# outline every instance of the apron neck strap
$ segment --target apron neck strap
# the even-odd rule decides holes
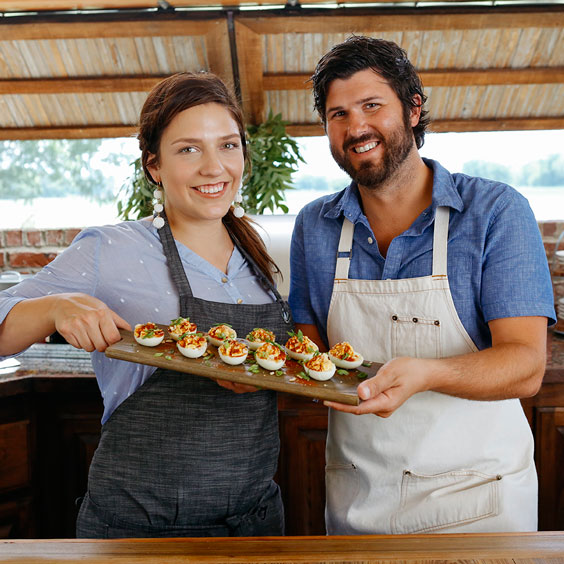
[[[447,276],[447,251],[449,220],[450,211],[448,207],[440,206],[436,208],[435,216],[433,242],[433,257],[432,276]],[[354,230],[354,224],[345,217],[343,221],[337,254],[335,274],[335,279],[348,279],[350,264],[352,258],[352,254]]]
[[[448,240],[449,218],[450,211],[448,207],[444,206],[440,206],[436,208],[434,224],[433,247],[433,257],[432,276],[447,276],[447,250]]]
[[[344,217],[337,254],[335,277],[337,279],[348,279],[350,263],[352,256],[352,252],[354,229],[354,224],[345,217]]]
[[[162,228],[158,229],[158,233],[163,247],[163,251],[166,258],[169,272],[175,286],[179,295],[179,315],[186,318],[189,314],[189,308],[188,303],[189,299],[193,297],[192,291],[181,260],[165,211],[164,210],[160,213],[165,222]]]

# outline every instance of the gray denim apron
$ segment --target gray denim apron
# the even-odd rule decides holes
[[[147,381],[118,407],[103,426],[101,439],[90,468],[88,490],[80,509],[77,521],[77,538],[90,538],[228,536],[260,536],[284,534],[284,516],[279,488],[272,479],[277,467],[279,443],[276,393],[271,391],[237,394],[206,378],[158,368]],[[236,240],[232,238],[260,281],[277,297],[275,302],[260,305],[219,303],[194,298],[169,226],[166,222],[159,233],[170,272],[180,296],[180,316],[190,317],[204,332],[215,323],[228,323],[243,337],[255,327],[264,327],[274,331],[279,339],[284,338],[292,323],[289,307]]]

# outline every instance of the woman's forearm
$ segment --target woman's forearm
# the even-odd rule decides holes
[[[0,355],[4,356],[18,353],[34,343],[42,341],[48,336],[55,332],[55,322],[52,313],[59,295],[51,295],[37,298],[30,298],[16,304],[9,313],[0,327]]]

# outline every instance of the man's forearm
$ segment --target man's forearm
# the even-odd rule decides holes
[[[460,356],[442,359],[430,359],[425,361],[428,389],[463,398],[475,400],[497,400],[511,398],[529,397],[536,394],[541,385],[545,367],[545,355],[539,353],[536,348],[520,343],[504,343],[489,349]]]

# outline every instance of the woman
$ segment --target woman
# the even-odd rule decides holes
[[[205,332],[216,323],[229,323],[241,335],[260,325],[284,336],[291,327],[289,309],[273,286],[273,274],[278,270],[248,219],[231,205],[240,187],[247,153],[241,112],[224,84],[214,75],[182,73],[164,80],[151,91],[141,113],[139,139],[145,175],[164,192],[164,210],[154,218],[84,230],[67,250],[32,279],[4,292],[0,301],[0,354],[12,355],[57,330],[71,345],[90,351],[104,403],[102,437],[90,468],[88,488],[77,520],[77,536],[90,538],[283,535],[283,511],[278,487],[272,480],[277,464],[279,444],[275,393],[244,386],[185,374],[106,358],[102,351],[120,339],[119,330],[150,321],[165,324],[178,316],[189,317]]]

